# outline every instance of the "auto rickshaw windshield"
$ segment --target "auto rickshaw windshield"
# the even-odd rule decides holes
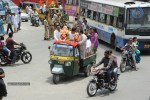
[[[73,56],[73,47],[68,45],[56,44],[54,44],[52,49],[52,53],[50,53],[56,56]]]

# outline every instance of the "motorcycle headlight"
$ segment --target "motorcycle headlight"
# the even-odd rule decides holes
[[[71,62],[65,62],[65,66],[71,66]]]
[[[50,64],[52,64],[52,61],[50,60],[47,62]]]

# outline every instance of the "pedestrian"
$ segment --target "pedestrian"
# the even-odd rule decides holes
[[[54,23],[51,18],[48,20],[49,26],[49,39],[52,39],[54,36],[53,37],[54,33]]]
[[[16,33],[18,28],[18,24],[19,22],[17,14],[13,13],[12,20],[14,28],[14,33]]]
[[[5,98],[7,95],[6,85],[5,84],[3,78],[5,77],[5,73],[3,69],[1,67],[0,70],[0,100],[2,100],[4,96]]]
[[[0,35],[4,35],[4,28],[3,23],[4,25],[3,19],[2,15],[1,17],[0,15]]]
[[[42,12],[45,13],[46,11],[46,4],[45,1],[42,7]]]
[[[73,23],[73,27],[77,27],[78,25],[78,18],[75,18],[75,21]]]
[[[80,30],[80,34],[79,32],[80,38],[78,43],[80,44],[79,48],[80,52],[80,55],[81,59],[85,59],[86,55],[85,57],[86,53],[86,45],[87,37],[83,32],[83,30]]]
[[[99,42],[98,44],[98,34],[96,28],[93,28],[92,31],[91,39],[92,47],[93,52],[96,53],[98,46]]]
[[[47,17],[45,17],[44,24],[45,33],[44,34],[44,40],[48,40],[49,38],[49,26],[48,22]]]
[[[84,31],[85,32],[88,28],[89,30],[89,26],[87,24],[87,20],[84,20],[83,24],[82,22],[82,28]]]
[[[60,40],[60,26],[57,26],[54,32],[54,40]]]
[[[11,32],[12,33],[13,33],[12,24],[13,24],[12,20],[12,16],[10,11],[9,10],[6,17],[7,29],[6,33],[7,35],[10,28]]]
[[[21,28],[21,21],[22,23],[21,16],[21,12],[18,12],[18,30],[21,30],[20,26]]]

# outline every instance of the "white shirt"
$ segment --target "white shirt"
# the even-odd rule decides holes
[[[44,4],[42,8],[43,12],[46,12],[46,5]]]
[[[71,33],[71,30],[69,33],[69,38],[70,40],[74,40],[74,34]]]
[[[54,32],[54,40],[60,40],[60,32],[56,29]]]
[[[91,48],[92,44],[89,38],[86,42],[86,49]]]

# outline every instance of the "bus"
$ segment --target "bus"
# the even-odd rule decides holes
[[[89,26],[96,28],[98,33],[99,39],[106,42],[112,46],[113,48],[117,50],[119,48],[123,47],[126,43],[129,38],[137,37],[139,42],[139,50],[150,50],[150,3],[146,2],[134,1],[127,2],[126,0],[81,0],[80,5],[80,19],[84,17],[85,18],[87,19]]]

